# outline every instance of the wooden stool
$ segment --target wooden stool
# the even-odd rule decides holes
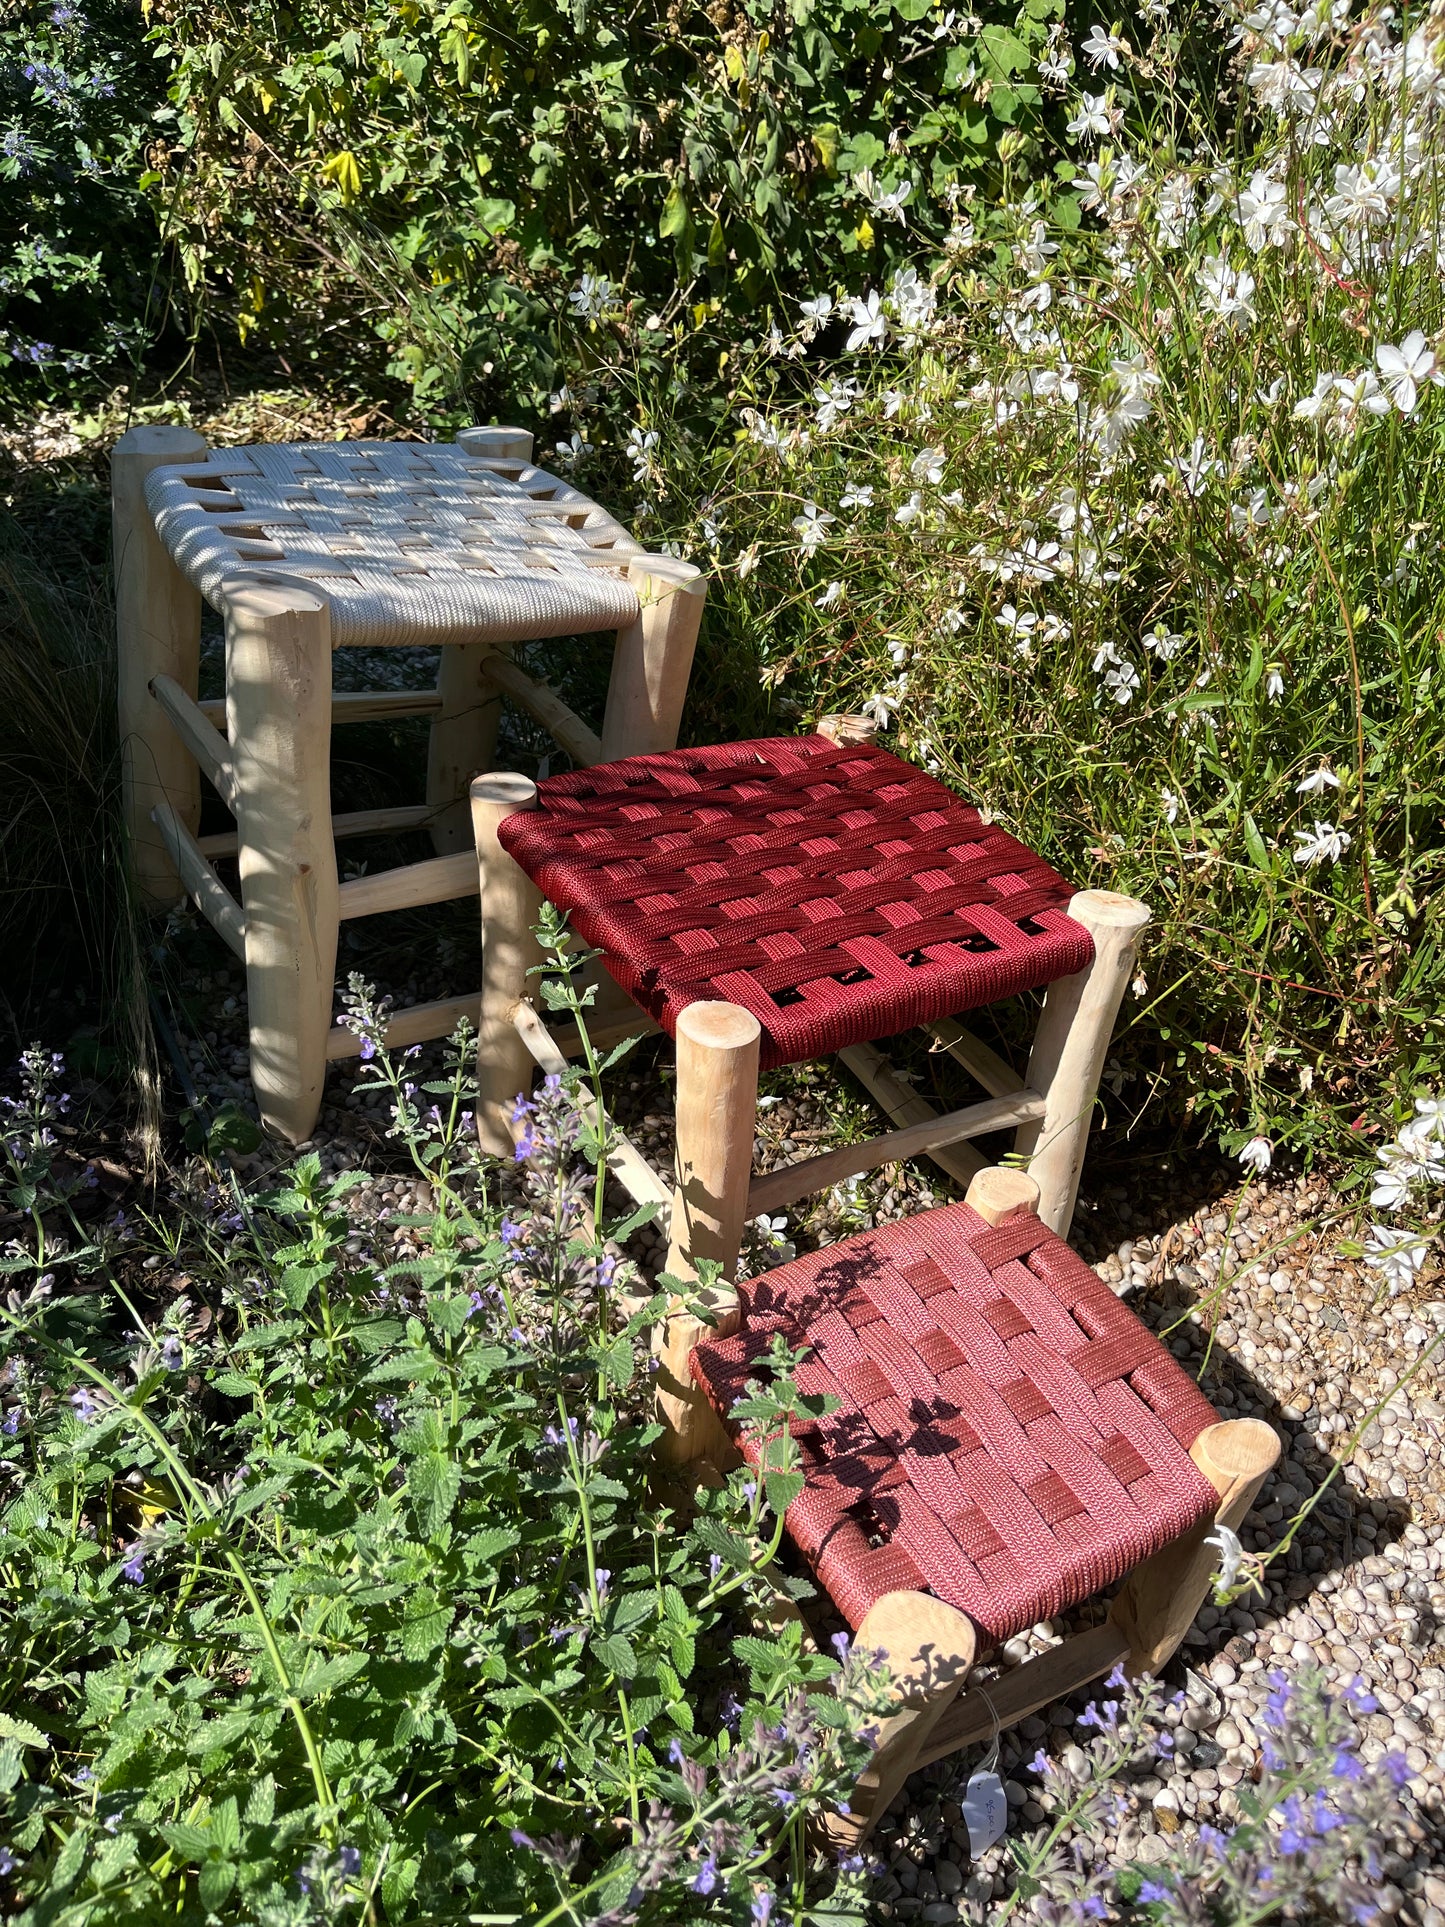
[[[247,967],[252,1077],[265,1123],[296,1142],[310,1135],[320,1106],[327,1061],[357,1054],[358,1038],[331,1019],[339,920],[476,894],[478,885],[467,807],[467,781],[493,760],[503,694],[518,702],[580,766],[675,745],[706,584],[695,566],[647,553],[611,516],[567,484],[531,465],[532,437],[514,428],[470,428],[454,444],[326,443],[211,450],[188,429],[142,426],[118,441],[112,469],[124,808],[135,880],[147,905],[169,909],[185,891]],[[432,717],[425,805],[331,816],[329,774],[331,724],[405,715]],[[600,739],[556,695],[509,659],[515,642],[615,630],[611,678]],[[441,647],[441,673],[434,691],[332,694],[330,650],[351,644]],[[339,883],[334,838],[428,828],[437,854],[432,860]],[[470,995],[396,1012],[387,1039],[398,1046],[447,1033],[479,1003]],[[226,698],[197,702],[201,599],[225,615]],[[198,838],[202,772],[237,819],[236,832]],[[215,875],[213,858],[239,856],[241,903]]]
[[[989,1168],[975,1177],[966,1199],[810,1254],[721,1295],[719,1329],[676,1357],[708,1402],[702,1414],[684,1407],[677,1455],[723,1469],[763,1459],[763,1443],[735,1430],[727,1416],[778,1335],[808,1353],[794,1375],[802,1392],[836,1397],[835,1411],[792,1430],[806,1484],[785,1515],[786,1530],[865,1648],[884,1650],[902,1706],[884,1725],[870,1769],[831,1829],[840,1843],[865,1836],[911,1771],[974,1743],[1115,1668],[1155,1673],[1173,1653],[1206,1598],[1217,1560],[1206,1540],[1219,1525],[1238,1529],[1280,1451],[1274,1430],[1258,1419],[1222,1421],[1168,1351],[1037,1215],[1038,1186],[1021,1171]],[[1103,1621],[973,1693],[962,1690],[975,1655],[1123,1580]],[[679,1409],[664,1397],[665,1421]]]
[[[483,889],[483,972],[478,1129],[487,1150],[511,1150],[513,1102],[537,1063],[555,1072],[578,1047],[575,1036],[552,1035],[527,1001],[536,950],[528,935],[545,896],[565,912],[641,1012],[602,1029],[598,1042],[660,1026],[677,1038],[677,1174],[670,1185],[624,1140],[611,1162],[634,1199],[671,1209],[670,1271],[694,1277],[697,1258],[715,1259],[732,1276],[744,1222],[880,1164],[926,1152],[966,1184],[983,1162],[963,1141],[1011,1126],[1042,1194],[1041,1217],[1062,1236],[1070,1224],[1096,1089],[1146,907],[1112,892],[1076,892],[1045,863],[930,777],[876,747],[856,719],[837,719],[816,736],[758,741],[634,758],[533,783],[515,776],[478,778],[470,792]],[[751,1169],[758,1069],[838,1052],[902,1128],[754,1179]],[[907,1089],[872,1042],[921,1023],[960,1061],[990,1096],[944,1116]],[[1025,1080],[953,1020],[953,1013],[1048,985]]]

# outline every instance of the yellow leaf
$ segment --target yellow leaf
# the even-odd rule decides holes
[[[861,248],[868,249],[872,247],[875,237],[874,230],[869,219],[865,216],[855,231],[857,240]]]
[[[268,81],[262,79],[257,82],[257,89],[263,113],[268,114],[280,97],[278,91],[271,87]]]
[[[338,186],[343,202],[350,204],[359,197],[362,185],[360,171],[354,154],[349,150],[342,150],[329,157],[322,167],[321,174]]]
[[[736,45],[730,43],[725,50],[725,67],[728,80],[735,85],[744,80],[746,76],[746,68],[740,52]]]

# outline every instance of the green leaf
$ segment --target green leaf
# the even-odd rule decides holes
[[[622,1595],[616,1600],[608,1617],[609,1632],[616,1633],[630,1631],[653,1616],[656,1604],[655,1595],[650,1591],[640,1591]]]
[[[447,1523],[461,1487],[461,1469],[450,1457],[441,1452],[426,1452],[414,1459],[408,1470],[407,1486],[425,1529],[430,1536],[440,1533]]]
[[[637,1672],[637,1658],[633,1647],[628,1639],[621,1635],[612,1635],[592,1639],[591,1650],[595,1658],[619,1680],[628,1681],[634,1678]]]
[[[1242,822],[1243,834],[1247,851],[1255,868],[1265,875],[1272,875],[1274,867],[1267,847],[1252,815],[1245,811]]]
[[[49,1749],[50,1741],[47,1735],[37,1726],[28,1721],[0,1711],[0,1739],[16,1740],[20,1745],[44,1751]]]
[[[237,1872],[235,1864],[230,1859],[208,1859],[200,1865],[197,1881],[198,1896],[207,1910],[214,1913],[227,1898],[236,1882]]]
[[[659,236],[664,239],[672,239],[684,233],[690,224],[690,218],[687,197],[680,183],[675,180],[665,200],[659,222]]]
[[[362,1652],[340,1654],[309,1668],[295,1684],[298,1698],[315,1699],[335,1690],[360,1674],[369,1664],[369,1654]]]

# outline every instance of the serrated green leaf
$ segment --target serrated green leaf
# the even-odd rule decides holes
[[[598,1662],[620,1680],[629,1681],[635,1677],[637,1672],[637,1660],[635,1651],[630,1641],[622,1635],[611,1635],[593,1639],[590,1643],[591,1652]]]

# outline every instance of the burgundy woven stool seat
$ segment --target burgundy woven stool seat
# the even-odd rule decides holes
[[[965,1204],[941,1207],[806,1256],[740,1286],[744,1321],[737,1335],[697,1345],[690,1368],[724,1422],[777,1332],[809,1353],[796,1375],[801,1390],[837,1396],[837,1410],[796,1430],[807,1485],[785,1515],[789,1533],[853,1627],[884,1593],[925,1589],[967,1614],[992,1643],[1076,1605],[1214,1513],[1219,1495],[1190,1459],[1189,1446],[1218,1416],[1167,1350],[1062,1241],[1032,1216],[1020,1214],[994,1228]],[[743,1455],[756,1463],[758,1443],[741,1436]]]
[[[1065,911],[1074,889],[1045,862],[929,776],[871,744],[840,746],[816,734],[632,757],[541,780],[536,811],[519,812],[501,825],[500,843],[588,943],[598,947],[617,982],[671,1034],[679,1011],[699,999],[745,1006],[761,1022],[763,1068],[823,1055],[1017,994],[1085,969],[1093,959],[1092,939]]]

